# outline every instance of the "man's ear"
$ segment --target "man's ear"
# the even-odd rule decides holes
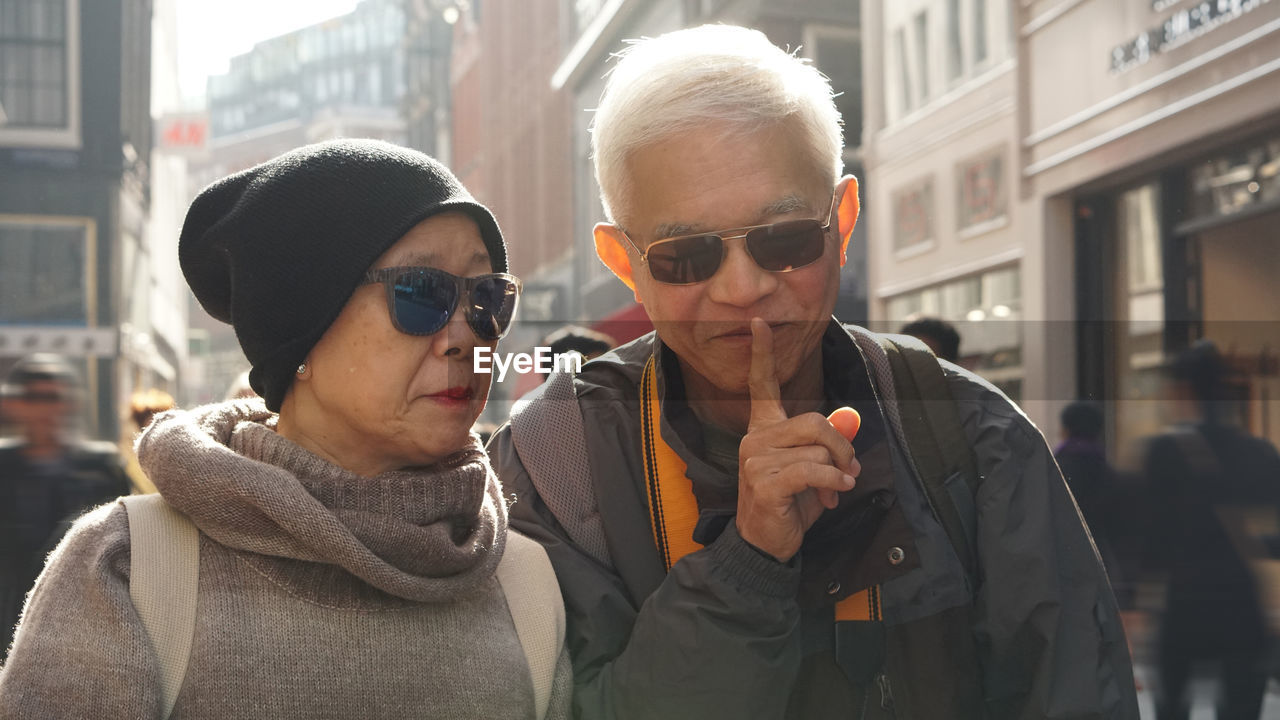
[[[836,192],[838,199],[835,213],[840,240],[840,265],[845,266],[847,247],[849,243],[860,212],[860,202],[858,196],[859,187],[857,179],[851,175],[845,175],[837,185]]]
[[[627,249],[629,245],[618,226],[608,223],[597,223],[593,229],[594,242],[598,257],[622,282],[635,292],[635,285],[630,257]],[[637,302],[639,297],[637,293]]]

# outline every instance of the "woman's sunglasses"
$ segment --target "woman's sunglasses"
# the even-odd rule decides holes
[[[658,282],[675,285],[693,284],[709,280],[719,269],[727,252],[726,241],[743,237],[748,254],[759,267],[770,272],[787,272],[807,266],[821,258],[825,250],[825,240],[835,212],[831,209],[825,222],[815,219],[790,220],[771,224],[660,239],[652,243],[643,252],[623,231],[623,235],[639,254],[641,262],[647,265],[651,276]]]
[[[396,330],[412,335],[431,335],[445,327],[462,299],[467,322],[478,339],[488,342],[496,341],[505,335],[511,324],[521,290],[520,280],[513,275],[497,273],[470,277],[459,277],[438,269],[427,267],[391,267],[368,271],[362,284],[382,283],[385,287],[389,313]]]

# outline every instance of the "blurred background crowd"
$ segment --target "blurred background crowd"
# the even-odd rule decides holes
[[[1184,678],[1206,708],[1214,697],[1267,699],[1259,713],[1280,717],[1280,695],[1266,696],[1268,679],[1280,675],[1280,555],[1278,543],[1280,404],[1280,5],[1266,0],[796,0],[337,0],[208,3],[197,0],[0,0],[0,377],[4,377],[0,454],[4,624],[10,626],[41,559],[75,510],[149,485],[130,455],[133,437],[155,412],[248,393],[245,361],[231,330],[198,309],[177,268],[177,238],[187,205],[204,184],[302,144],[335,137],[374,137],[417,148],[443,160],[499,218],[525,291],[505,352],[571,346],[588,356],[651,330],[642,308],[594,257],[590,228],[603,217],[590,161],[588,127],[612,53],[627,39],[720,20],[754,27],[815,63],[831,80],[845,121],[845,169],[861,179],[864,209],[842,275],[837,317],[879,330],[910,332],[1010,395],[1048,435],[1126,611],[1141,682]],[[514,374],[496,386],[479,430],[492,430],[539,378]]]

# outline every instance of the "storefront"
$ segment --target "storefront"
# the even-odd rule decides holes
[[[1057,410],[1081,397],[1102,402],[1107,414],[1107,437],[1115,460],[1131,461],[1138,440],[1183,417],[1167,391],[1164,369],[1178,352],[1202,337],[1215,340],[1240,373],[1234,389],[1240,421],[1252,432],[1280,441],[1275,354],[1280,350],[1280,297],[1274,279],[1280,271],[1280,2],[1265,0],[1130,0],[1086,0],[1065,3],[1025,2],[1017,21],[1019,77],[1018,214],[1028,219],[1024,241],[1023,310],[1027,317],[1046,321],[1025,326],[1028,374],[1044,378],[1044,420],[1056,427]]]
[[[1122,445],[1150,433],[1175,417],[1165,390],[1163,368],[1176,353],[1203,337],[1216,342],[1236,372],[1230,391],[1230,411],[1252,433],[1280,442],[1280,375],[1276,374],[1280,351],[1280,157],[1279,127],[1240,140],[1228,142],[1191,160],[1154,171],[1115,189],[1082,195],[1076,202],[1079,313],[1084,320],[1079,328],[1081,390],[1089,397],[1114,398],[1114,437]]]

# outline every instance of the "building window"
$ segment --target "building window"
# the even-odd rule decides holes
[[[78,0],[0,0],[0,103],[5,117],[0,124],[0,143],[27,146],[74,147],[79,146]]]
[[[36,219],[0,217],[0,324],[29,325],[85,325],[89,324],[91,299],[89,285],[93,275],[88,270],[89,256],[89,225],[83,220],[51,221],[41,218]]]
[[[986,61],[988,56],[987,35],[987,25],[986,0],[969,0],[972,4],[973,20],[973,62],[976,67]]]
[[[1024,372],[1022,362],[1021,301],[1019,268],[1014,266],[995,269],[897,295],[887,300],[886,315],[892,330],[904,323],[924,317],[935,317],[953,323],[961,337],[959,364],[975,372],[999,388],[1016,401],[1020,398]]]
[[[894,32],[895,52],[900,73],[899,83],[900,91],[900,102],[901,114],[905,115],[914,108],[914,94],[912,88],[911,76],[906,43],[905,32],[904,28],[899,28]]]
[[[914,17],[914,28],[917,62],[918,91],[921,104],[930,96],[929,81],[928,44],[928,26],[927,11],[922,10]]]
[[[1000,223],[1006,218],[1007,206],[1007,191],[1005,181],[1005,153],[1003,147],[961,162],[957,167],[957,229],[975,234]]]
[[[893,196],[893,224],[894,230],[893,245],[895,251],[922,249],[931,246],[934,237],[933,206],[934,190],[933,179],[930,177],[912,186],[898,190]]]
[[[863,115],[862,92],[862,68],[860,39],[856,30],[827,27],[810,26],[806,28],[804,44],[807,56],[814,61],[815,66],[830,79],[836,102],[844,124],[845,145],[849,147],[857,147],[861,145]]]
[[[948,0],[947,7],[947,39],[948,61],[947,72],[949,81],[958,80],[964,73],[964,62],[961,21],[961,0]]]

